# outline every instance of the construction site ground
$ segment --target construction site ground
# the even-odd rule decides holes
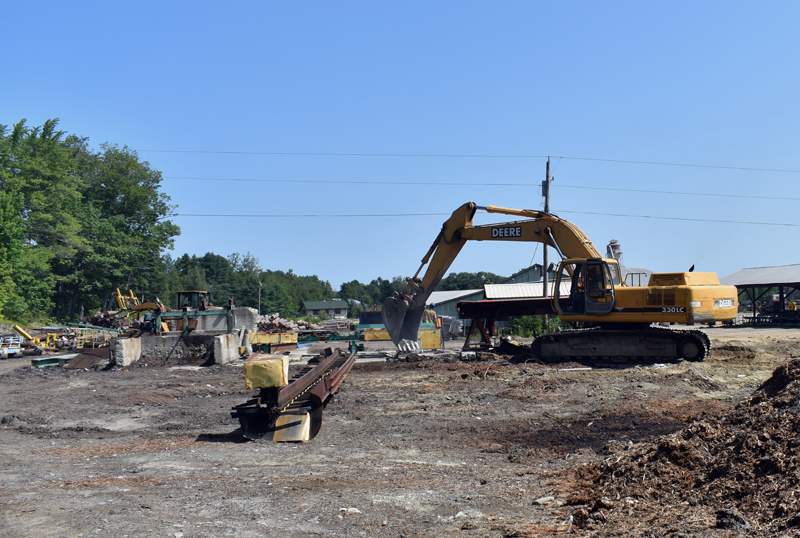
[[[185,362],[143,363],[120,369],[101,363],[86,369],[30,368],[29,358],[0,361],[0,536],[73,537],[246,537],[369,536],[386,537],[681,536],[773,535],[763,511],[739,501],[747,496],[703,495],[664,481],[665,474],[639,463],[638,454],[690,425],[699,414],[708,424],[725,415],[800,351],[800,329],[707,328],[713,350],[705,362],[595,367],[574,363],[547,364],[479,353],[467,360],[458,357],[462,341],[448,341],[446,350],[391,362],[392,343],[370,342],[333,402],[325,410],[322,430],[310,443],[298,444],[244,441],[229,410],[255,394],[245,388],[241,363],[203,367]],[[615,485],[610,466],[625,463],[627,482]],[[639,475],[632,494],[631,468],[652,470]],[[792,535],[791,521],[779,531]],[[305,350],[325,348],[321,342]],[[798,474],[797,467],[782,472]]]

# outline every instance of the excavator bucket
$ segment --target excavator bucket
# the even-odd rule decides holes
[[[385,327],[394,344],[397,345],[400,339],[399,337],[408,309],[408,302],[401,296],[392,296],[385,300],[382,307],[382,315]]]
[[[424,313],[425,305],[417,306],[404,295],[397,294],[388,298],[383,302],[382,312],[384,323],[387,331],[394,344],[399,347],[402,340],[414,342],[418,341],[418,331]]]

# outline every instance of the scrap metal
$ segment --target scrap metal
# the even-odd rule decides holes
[[[257,397],[234,407],[230,416],[239,419],[243,436],[252,439],[269,439],[275,441],[306,441],[314,438],[321,428],[323,407],[329,403],[355,362],[356,356],[355,350],[346,356],[336,349],[328,348],[318,356],[308,361],[307,365],[283,388],[261,388]],[[301,432],[301,424],[309,429]]]

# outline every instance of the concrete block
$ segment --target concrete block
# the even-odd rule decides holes
[[[253,353],[253,349],[252,345],[250,341],[250,329],[243,329],[241,333],[240,342],[240,349],[243,342],[244,350],[244,354],[243,352],[244,357],[249,357]]]
[[[238,307],[234,308],[235,322],[234,330],[242,329],[246,329],[253,333],[257,331],[258,315],[258,310],[248,307]]]
[[[115,338],[110,344],[111,353],[110,356],[112,362],[118,366],[126,367],[140,359],[142,352],[141,339],[137,338]]]
[[[214,333],[227,332],[227,311],[222,310],[215,314],[218,315],[210,315],[196,316],[197,324],[196,331]]]
[[[239,359],[238,340],[236,334],[230,333],[232,334],[227,334],[214,336],[214,342],[213,346],[214,354],[214,364],[226,364]]]
[[[214,336],[210,335],[197,333],[183,334],[175,332],[159,335],[142,335],[141,340],[141,359],[157,361],[193,361],[204,362],[213,361],[214,343]]]

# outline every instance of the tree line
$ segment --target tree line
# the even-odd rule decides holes
[[[291,318],[299,314],[303,301],[339,298],[349,300],[351,316],[376,307],[395,292],[406,290],[403,278],[377,278],[365,284],[355,280],[342,284],[338,290],[317,276],[303,276],[284,271],[263,269],[254,255],[236,253],[226,257],[211,253],[173,258],[168,252],[181,229],[170,220],[175,208],[162,188],[162,174],[129,147],[104,142],[97,151],[89,148],[88,139],[58,129],[59,119],[48,120],[38,127],[28,127],[24,119],[12,126],[0,125],[0,314],[4,319],[24,322],[56,319],[65,321],[116,308],[115,289],[132,290],[140,297],[159,296],[167,306],[174,306],[177,290],[210,290],[213,303],[223,306],[232,296],[234,303]],[[438,290],[474,289],[504,279],[493,273],[452,273],[440,282]]]
[[[58,130],[58,119],[52,119],[37,127],[28,127],[24,119],[11,127],[0,125],[0,280],[0,313],[7,318],[21,321],[46,318],[74,319],[80,309],[100,309],[110,306],[113,288],[126,286],[153,287],[164,249],[171,247],[180,230],[169,218],[172,208],[169,197],[160,190],[161,173],[139,158],[134,150],[112,144],[102,144],[99,150],[90,150],[87,139]]]

